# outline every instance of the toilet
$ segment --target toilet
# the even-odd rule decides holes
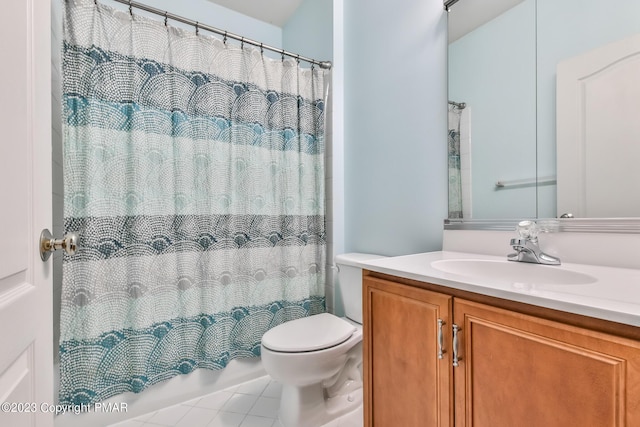
[[[382,258],[378,255],[351,253],[336,256],[335,261],[338,270],[339,292],[343,300],[346,317],[341,318],[329,313],[323,313],[286,322],[271,329],[264,334],[261,344],[262,363],[267,373],[282,384],[282,391],[279,416],[282,427],[319,427],[340,416],[354,410],[362,404],[362,269],[356,265],[360,261]]]

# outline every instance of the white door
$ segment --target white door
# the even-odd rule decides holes
[[[52,328],[52,261],[42,262],[38,250],[38,238],[43,227],[51,229],[52,216],[51,141],[51,84],[50,7],[49,0],[2,1],[2,23],[0,27],[0,155],[0,402],[0,426],[53,426],[53,416],[46,405],[54,403],[53,389]]]
[[[557,165],[558,215],[571,212],[577,217],[597,218],[602,217],[640,217],[640,193],[637,186],[640,181],[640,95],[640,33],[564,61],[557,65]]]

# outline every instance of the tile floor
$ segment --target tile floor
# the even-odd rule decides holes
[[[186,402],[110,426],[113,427],[148,427],[152,426],[179,427],[281,427],[277,417],[280,400],[281,384],[266,376]],[[362,427],[363,423],[362,414],[362,407],[327,424],[322,427]]]

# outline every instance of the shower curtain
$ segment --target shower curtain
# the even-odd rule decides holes
[[[460,131],[461,109],[454,105],[449,105],[448,110],[448,169],[448,218],[463,218],[462,201],[461,163],[460,152]]]
[[[302,68],[294,61],[264,58],[259,49],[225,43],[214,37],[180,29],[86,0],[67,0],[64,25],[63,76],[65,230],[80,234],[78,254],[64,257],[60,328],[60,402],[64,404],[93,403],[126,391],[139,392],[156,383],[198,368],[221,369],[233,358],[260,356],[260,339],[266,330],[282,322],[325,311],[324,122],[326,77],[323,70]]]

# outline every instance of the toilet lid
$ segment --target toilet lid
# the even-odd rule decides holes
[[[347,340],[356,331],[356,327],[344,320],[338,317],[328,313],[323,313],[286,322],[271,329],[264,334],[262,340],[262,344],[267,348],[274,351],[285,352],[305,352],[319,350],[331,347],[339,344]]]

